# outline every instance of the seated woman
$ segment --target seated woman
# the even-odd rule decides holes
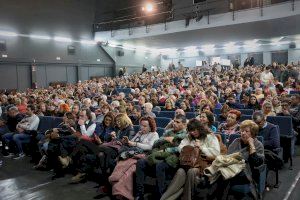
[[[199,148],[201,153],[201,157],[211,161],[220,154],[220,145],[217,138],[211,131],[208,127],[203,125],[200,121],[196,119],[191,119],[187,125],[188,136],[182,140],[179,146],[179,151],[183,150],[183,147],[188,145]],[[195,187],[197,186],[197,177],[203,173],[202,167],[198,168],[190,168],[185,174],[185,171],[182,167],[178,170],[174,178],[177,179],[179,180],[177,184],[180,182],[184,184],[183,194],[182,199],[187,200],[195,199],[193,196]],[[178,191],[177,189],[175,192],[171,186],[167,190],[163,195],[162,199],[168,199],[165,197],[170,196]],[[184,174],[186,175],[185,183],[181,182],[184,181]],[[174,184],[174,179],[172,181]]]
[[[142,153],[145,151],[150,151],[155,141],[159,139],[159,135],[156,131],[156,123],[153,117],[148,116],[140,118],[140,131],[130,140],[125,136],[123,142],[123,147],[120,149],[124,151],[122,152],[120,157],[123,159],[131,158],[136,153]],[[124,169],[124,165],[135,165],[138,159],[139,158],[135,158],[134,161],[130,160],[122,161],[118,162],[117,166],[112,174],[109,178],[109,180],[112,185],[112,195],[118,196],[118,199],[123,199],[119,197],[124,197],[127,199],[133,199],[133,178],[135,171],[135,167],[132,168],[126,167],[126,173],[119,173]],[[127,155],[128,152],[131,155]]]
[[[264,163],[264,147],[262,143],[256,138],[259,128],[257,124],[251,120],[246,120],[241,123],[240,127],[240,131],[241,137],[234,140],[232,144],[229,145],[228,150],[228,154],[236,153],[237,152],[241,152],[242,156],[246,163],[246,167],[243,172],[232,178],[228,181],[222,183],[230,184],[231,186],[235,185],[248,184],[253,184],[253,183],[252,178],[255,180],[256,179],[252,176],[254,168],[260,166]],[[257,195],[255,190],[253,190],[252,194],[255,198]],[[252,185],[250,188],[256,187]],[[225,186],[220,188],[226,188]],[[228,194],[223,194],[226,195]]]
[[[237,110],[230,110],[228,113],[227,117],[226,122],[223,123],[219,125],[218,130],[218,132],[223,133],[227,135],[233,134],[239,131],[239,121],[241,114],[241,112]]]
[[[110,140],[110,133],[114,131],[115,131],[114,124],[115,126],[115,121],[114,123],[115,118],[113,113],[112,112],[108,112],[104,117],[103,122],[99,125],[101,126],[96,127],[95,132],[99,137],[99,139],[103,142],[105,142]]]
[[[101,170],[104,176],[110,174],[114,167],[116,163],[116,159],[123,144],[123,138],[127,137],[131,139],[134,134],[134,130],[130,120],[127,115],[122,113],[117,115],[115,119],[116,123],[116,131],[111,132],[108,136],[104,137],[107,140],[102,140],[96,135],[94,135],[97,145],[90,142],[82,141],[79,142],[76,147],[70,155],[64,158],[60,157],[60,162],[65,169],[69,164],[73,162],[76,167],[78,171],[77,175],[71,179],[72,183],[78,183],[86,179],[88,173],[93,167],[97,166],[97,159],[100,166]]]
[[[269,101],[264,101],[264,102],[262,106],[262,111],[266,117],[269,116],[276,116],[276,114],[273,110],[273,107],[271,102]]]
[[[167,100],[166,98],[165,105],[166,106],[162,107],[161,111],[175,111],[175,104],[171,98],[168,98]]]
[[[214,117],[213,113],[209,111],[204,111],[206,112],[203,112],[200,114],[201,115],[196,118],[199,119],[202,124],[208,126],[211,130],[211,131],[215,133],[217,130],[217,128],[213,125],[214,121]]]
[[[191,112],[192,111],[190,106],[186,101],[182,101],[180,104],[180,108],[185,112]]]
[[[218,121],[221,123],[226,121],[228,113],[231,109],[227,104],[224,104],[221,109],[221,113],[218,118]]]
[[[261,108],[255,95],[251,95],[250,98],[248,105],[245,107],[247,109],[260,110]]]

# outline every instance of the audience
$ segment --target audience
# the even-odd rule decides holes
[[[168,188],[170,182],[176,173],[187,178],[181,180],[184,200],[196,198],[194,191],[198,183],[198,171],[193,168],[185,172],[180,170],[179,155],[184,146],[199,147],[203,155],[211,158],[211,163],[220,153],[220,143],[214,133],[224,134],[228,138],[233,134],[239,134],[239,138],[233,141],[228,150],[229,155],[241,151],[246,164],[246,170],[224,183],[232,185],[252,182],[246,177],[251,176],[253,168],[261,165],[264,160],[264,148],[276,153],[280,146],[280,137],[278,127],[266,121],[268,116],[285,116],[291,118],[294,130],[299,132],[300,122],[299,67],[290,65],[286,67],[275,63],[271,66],[246,66],[242,68],[216,70],[208,69],[208,73],[204,74],[202,68],[147,72],[142,74],[124,75],[115,78],[103,77],[93,80],[81,81],[74,85],[68,84],[64,87],[50,87],[46,89],[29,89],[25,92],[1,93],[0,98],[1,111],[0,126],[0,133],[2,144],[2,153],[7,157],[23,158],[27,152],[23,145],[30,142],[29,149],[36,148],[40,156],[37,163],[36,169],[53,169],[56,178],[60,177],[74,167],[76,174],[70,182],[77,183],[82,182],[95,173],[100,174],[99,185],[110,188],[108,180],[120,162],[120,158],[144,154],[135,162],[136,172],[135,182],[131,181],[136,192],[131,191],[130,198],[136,197],[142,200],[146,189],[146,176],[156,177],[157,192],[154,196],[158,199],[163,198],[175,191]],[[165,127],[164,134],[159,138],[156,128],[155,116],[161,111],[166,111],[174,113],[174,119]],[[44,133],[37,133],[40,119],[45,116],[62,117],[63,122]],[[252,117],[253,121],[249,120],[239,122],[241,117],[241,109],[251,109],[255,112]],[[191,112],[198,113],[198,118],[188,120],[186,116],[190,116]],[[264,137],[264,146],[256,139],[256,135]],[[134,132],[134,125],[139,126],[139,132]],[[116,195],[116,199],[126,197]],[[222,113],[216,114],[220,108]],[[34,105],[39,105],[36,110]],[[129,89],[127,93],[123,91]]]

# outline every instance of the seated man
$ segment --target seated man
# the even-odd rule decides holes
[[[264,148],[270,150],[270,151],[274,151],[279,148],[280,148],[280,137],[279,132],[274,124],[272,124],[268,122],[266,122],[266,117],[262,112],[258,111],[256,111],[253,115],[252,117],[254,122],[259,126],[259,131],[258,136],[263,136],[264,140]]]
[[[7,118],[4,122],[4,119],[2,122],[4,123],[3,125],[0,130],[0,139],[2,142],[2,138],[1,136],[7,133],[14,132],[16,132],[16,127],[19,122],[24,118],[24,115],[20,113],[19,112],[17,107],[13,106],[8,109]],[[5,157],[7,153],[5,149],[5,144],[3,144],[2,147],[3,148],[2,151],[3,155],[5,155]]]
[[[38,129],[39,121],[40,121],[37,115],[34,114],[35,109],[35,105],[28,105],[26,109],[26,114],[27,116],[18,123],[16,127],[16,132],[10,133],[3,135],[3,139],[6,144],[10,144],[8,143],[13,142],[16,144],[18,152],[18,156],[13,159],[19,159],[24,157],[25,156],[23,150],[22,144],[31,142],[30,141],[31,135],[31,131],[35,131]],[[9,157],[13,157],[15,155],[11,153],[7,156]]]
[[[154,155],[156,153],[161,153],[160,157],[166,156],[174,158],[179,151],[178,147],[182,139],[186,137],[186,128],[187,120],[184,115],[179,114],[175,118],[173,123],[173,129],[168,130],[164,133],[163,137],[156,142],[155,143],[153,149],[157,143],[162,143],[167,141],[171,145],[169,146],[164,144],[162,148],[158,151],[153,152],[147,159],[142,159],[138,160],[136,167],[136,195],[138,199],[143,199],[144,193],[144,186],[146,174],[147,175],[153,176],[157,178],[157,188],[159,192],[157,195],[158,200],[163,193],[164,193],[168,186],[167,181],[167,177],[173,178],[173,177],[177,170],[176,163],[172,162],[172,166],[170,165],[171,163],[167,161],[167,158],[161,162],[156,163],[153,158],[150,163],[149,157]]]

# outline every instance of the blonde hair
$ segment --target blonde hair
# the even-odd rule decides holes
[[[248,127],[250,128],[251,133],[252,137],[254,137],[258,134],[259,130],[259,127],[254,121],[250,120],[244,120],[240,125],[240,130],[242,130]]]
[[[128,116],[128,115],[124,113],[122,113],[118,114],[115,118],[115,121],[119,120],[120,122],[120,129],[123,129],[129,126],[132,126],[133,125],[131,120]]]

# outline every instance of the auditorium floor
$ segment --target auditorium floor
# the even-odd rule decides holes
[[[0,160],[3,160],[2,166],[0,166],[0,200],[59,200],[83,200],[92,199],[96,194],[96,188],[97,184],[93,182],[88,182],[84,184],[71,185],[69,182],[71,176],[69,175],[64,178],[62,178],[52,181],[50,172],[42,172],[33,170],[28,158],[21,160],[14,160],[3,158],[0,154]],[[295,179],[300,176],[300,156],[297,156],[294,160],[294,166],[293,170],[289,170],[286,166],[280,173],[280,188],[265,192],[264,199],[267,200],[295,200],[300,199],[300,180],[295,183]],[[290,190],[291,186],[294,182],[295,185],[294,189]],[[289,198],[286,198],[289,191],[290,193]]]

